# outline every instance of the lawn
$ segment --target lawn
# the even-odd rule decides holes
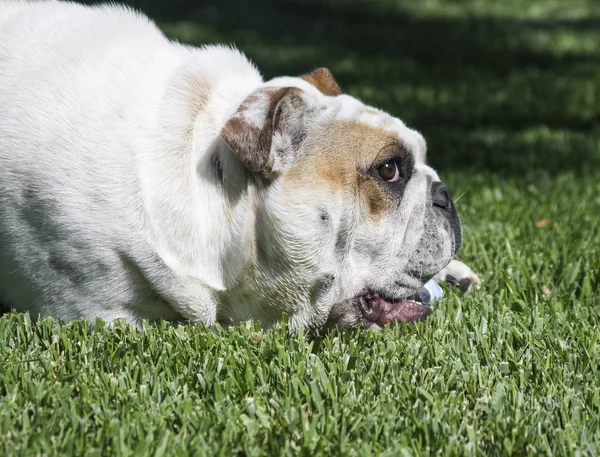
[[[423,132],[429,143],[429,160],[453,189],[465,229],[465,244],[459,257],[479,272],[484,282],[480,292],[466,297],[449,291],[428,320],[409,328],[390,327],[380,332],[332,333],[312,338],[302,333],[290,335],[284,326],[267,331],[252,323],[227,330],[162,323],[136,330],[122,323],[109,330],[101,323],[39,321],[35,325],[27,315],[13,313],[0,317],[0,454],[5,456],[72,455],[164,456],[249,455],[387,455],[391,456],[452,455],[600,455],[600,4],[583,0],[496,1],[492,0],[305,0],[196,2],[189,0],[165,2],[141,0],[133,3],[155,18],[168,35],[188,43],[230,42],[247,52],[267,77],[305,72],[319,66],[328,66],[346,91],[391,112]]]

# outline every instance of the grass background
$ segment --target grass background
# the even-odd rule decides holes
[[[378,333],[332,333],[314,339],[286,333],[285,326],[266,332],[250,324],[225,331],[193,326],[153,325],[139,331],[122,324],[111,330],[81,322],[58,324],[46,319],[33,325],[27,315],[11,313],[0,318],[0,455],[83,455],[162,456],[173,455],[600,455],[600,226],[600,90],[600,3],[591,1],[397,0],[223,0],[216,2],[139,0],[132,3],[156,19],[169,36],[197,45],[209,42],[233,42],[255,61],[266,77],[302,73],[318,66],[328,66],[346,91],[393,113],[423,132],[428,141],[430,161],[453,189],[465,228],[465,245],[460,257],[481,273],[485,287],[467,298],[449,292],[427,321],[410,328],[388,328]],[[551,223],[540,228],[535,224],[545,218]]]

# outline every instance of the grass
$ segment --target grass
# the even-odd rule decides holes
[[[0,317],[0,454],[7,456],[68,455],[166,456],[171,455],[414,455],[600,455],[600,187],[600,7],[589,1],[398,0],[364,0],[222,1],[200,5],[188,0],[165,2],[139,0],[136,4],[150,13],[170,36],[195,44],[219,41],[234,42],[256,61],[267,77],[304,72],[322,64],[330,67],[345,90],[390,111],[422,131],[428,140],[430,160],[454,191],[465,228],[465,246],[460,256],[483,276],[484,288],[467,298],[449,291],[426,322],[376,333],[332,333],[315,338],[287,333],[284,325],[268,332],[250,323],[226,331],[199,326],[149,325],[142,331],[120,324],[109,330],[99,323],[40,321],[33,325],[27,315],[13,313]]]

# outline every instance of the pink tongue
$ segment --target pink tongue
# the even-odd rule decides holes
[[[424,319],[432,313],[431,308],[418,302],[407,300],[392,304],[392,307],[388,310],[380,315],[377,324],[382,327],[393,321],[402,321],[410,323]]]
[[[366,297],[367,308],[365,311],[365,317],[371,321],[382,327],[394,321],[409,323],[424,319],[432,312],[429,306],[410,300],[401,301],[396,303],[389,302],[381,298],[377,293],[370,296]]]

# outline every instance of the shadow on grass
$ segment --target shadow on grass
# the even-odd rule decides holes
[[[460,17],[420,14],[403,7],[407,2],[369,2],[365,0],[228,0],[199,2],[191,0],[130,0],[129,4],[144,11],[159,23],[168,35],[190,44],[233,43],[255,61],[266,78],[287,74],[300,74],[318,66],[330,67],[345,90],[369,103],[393,113],[424,133],[428,141],[430,161],[439,168],[485,170],[503,175],[521,176],[541,168],[551,175],[567,171],[583,173],[600,165],[600,104],[598,98],[600,62],[600,18],[575,20],[522,20],[512,17]],[[592,42],[591,46],[568,45],[574,40]]]

